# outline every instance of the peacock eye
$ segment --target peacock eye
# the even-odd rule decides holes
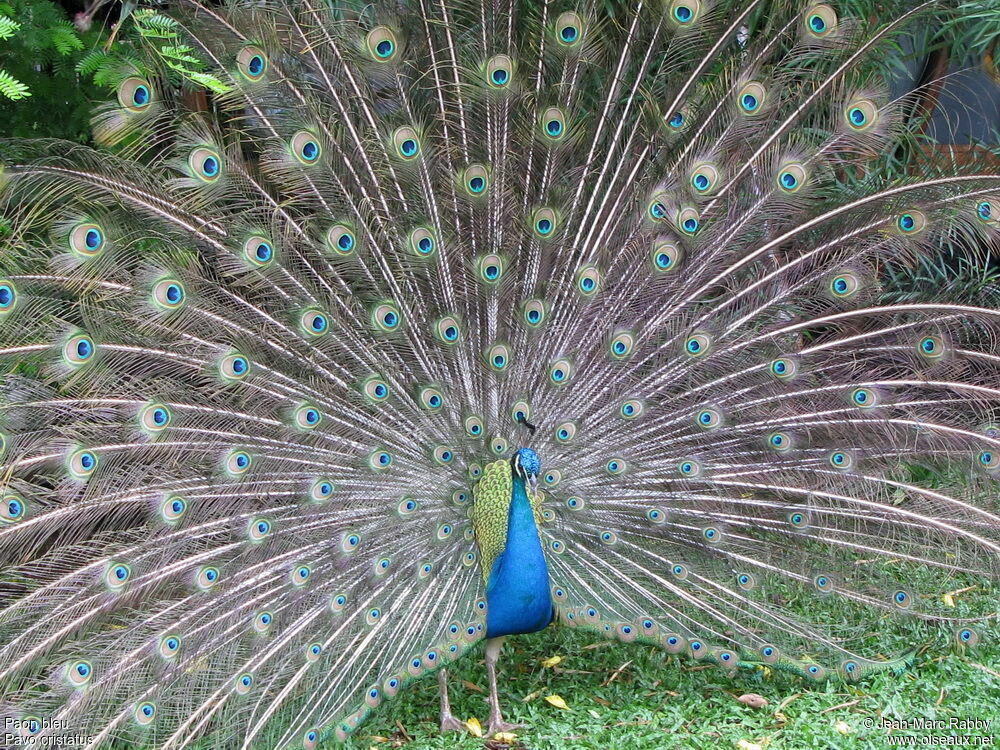
[[[685,125],[685,118],[683,113],[678,111],[672,114],[667,121],[670,128],[674,130],[679,130]]]
[[[322,154],[322,148],[316,137],[308,131],[303,130],[294,134],[289,144],[290,149],[296,160],[303,165],[312,165],[319,161]]]
[[[237,54],[237,66],[240,73],[247,79],[251,81],[258,81],[263,78],[267,70],[268,64],[267,57],[263,50],[255,46],[246,46]]]
[[[220,176],[222,172],[222,162],[221,157],[218,152],[212,149],[204,147],[200,147],[192,151],[188,159],[188,163],[189,167],[195,176],[204,182],[209,183],[216,181]]]
[[[373,59],[378,62],[387,62],[391,60],[396,56],[398,49],[398,42],[395,34],[392,30],[385,26],[377,26],[368,33],[366,39],[366,45]]]
[[[850,129],[858,131],[866,130],[874,124],[877,118],[878,111],[875,103],[870,100],[862,99],[849,104],[845,111],[845,119]]]
[[[421,151],[421,142],[420,137],[415,128],[408,126],[403,126],[395,130],[391,137],[392,146],[396,154],[402,161],[407,162],[412,161],[420,155]]]
[[[766,91],[763,85],[755,81],[747,83],[737,94],[737,101],[741,112],[745,115],[755,115],[763,110],[763,106],[766,96]]]
[[[124,109],[132,113],[140,113],[149,107],[153,100],[153,92],[149,82],[145,78],[129,77],[122,81],[118,88],[117,97],[120,104]]]
[[[481,196],[486,193],[489,187],[489,176],[485,167],[479,164],[474,164],[467,167],[462,173],[461,181],[469,196],[475,198]]]
[[[577,46],[582,39],[584,31],[584,25],[583,18],[575,12],[567,11],[558,16],[555,23],[556,38],[560,46],[567,48],[572,48]]]
[[[700,0],[674,0],[670,4],[669,9],[671,20],[678,26],[685,28],[694,24],[700,15],[701,9],[701,4]]]
[[[507,87],[512,80],[513,63],[512,59],[506,55],[497,55],[490,59],[485,66],[485,78],[490,87],[496,89],[502,89]]]
[[[93,223],[82,223],[73,228],[69,235],[69,241],[70,249],[77,255],[85,259],[96,257],[102,253],[106,247],[106,236],[101,226]]]
[[[546,139],[550,141],[558,141],[562,139],[565,133],[566,127],[565,115],[558,107],[550,107],[543,112],[540,119],[543,134]]]
[[[677,228],[683,233],[687,235],[693,235],[697,233],[701,227],[699,212],[694,207],[685,207],[678,212],[676,222]]]

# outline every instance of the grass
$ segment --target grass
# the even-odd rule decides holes
[[[506,720],[524,723],[513,746],[532,750],[704,748],[889,748],[888,735],[948,736],[951,730],[891,731],[865,725],[882,717],[889,719],[992,719],[991,728],[957,730],[953,733],[970,737],[989,736],[1000,746],[1000,634],[996,627],[986,631],[983,645],[963,653],[956,650],[921,653],[912,670],[900,676],[881,674],[854,686],[838,680],[811,686],[796,678],[773,673],[763,677],[744,670],[730,677],[720,669],[674,658],[651,646],[605,641],[585,632],[555,627],[534,635],[508,639],[501,658],[500,689]],[[500,750],[508,745],[470,735],[437,735],[437,681],[424,678],[378,710],[347,744],[361,749],[401,747],[411,750],[439,748]],[[450,695],[454,714],[461,719],[477,717],[484,725],[488,711],[485,699],[486,680],[481,650],[450,670]],[[757,693],[769,702],[756,709],[737,700],[745,693]],[[568,708],[559,708],[544,699],[551,694],[562,698]],[[544,667],[542,661],[556,655],[563,657],[557,666]]]

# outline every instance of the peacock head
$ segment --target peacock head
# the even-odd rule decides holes
[[[512,465],[515,475],[523,479],[529,484],[532,494],[537,494],[537,486],[538,476],[541,470],[541,462],[539,457],[534,450],[527,448],[519,448],[512,459]]]

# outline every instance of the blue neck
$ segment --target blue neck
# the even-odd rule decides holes
[[[552,607],[548,572],[531,504],[527,496],[523,479],[515,477],[509,513],[506,546],[494,563],[487,584],[487,638],[534,632],[546,627],[552,621]]]

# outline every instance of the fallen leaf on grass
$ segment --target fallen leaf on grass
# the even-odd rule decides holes
[[[758,694],[751,693],[741,695],[737,699],[738,701],[753,708],[762,708],[770,704],[765,698]]]
[[[481,724],[477,718],[474,717],[467,720],[465,723],[470,733],[479,738],[483,738],[483,732]]]
[[[551,705],[555,707],[559,708],[563,710],[569,710],[569,706],[562,697],[556,694],[545,696],[545,701]]]

